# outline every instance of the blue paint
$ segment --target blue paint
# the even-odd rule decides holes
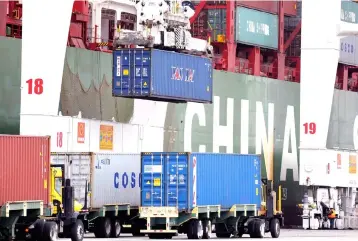
[[[135,98],[151,100],[160,100],[170,102],[187,102],[212,103],[212,71],[213,73],[211,59],[191,55],[153,49],[121,49],[113,52],[113,72],[112,95],[116,97],[120,97]]]
[[[261,202],[261,161],[259,156],[255,155],[223,154],[215,153],[142,153],[141,162],[142,181],[141,196],[141,206],[176,206],[181,210],[191,210],[193,207],[203,205],[220,205],[224,208],[229,209],[235,204],[256,204],[259,209]],[[161,186],[154,186],[154,179],[161,179]],[[157,168],[162,166],[162,172]],[[153,168],[153,165],[158,167]]]
[[[133,172],[128,172],[130,173],[125,172],[121,173],[117,172],[115,172],[113,178],[114,176],[114,187],[115,189],[119,189],[124,188],[122,189],[130,188],[134,189],[137,185],[141,186],[141,175]]]

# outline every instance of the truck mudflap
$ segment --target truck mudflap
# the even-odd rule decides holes
[[[141,233],[151,235],[163,235],[174,236],[178,235],[180,226],[185,226],[185,223],[192,220],[197,220],[198,223],[194,222],[196,225],[201,225],[211,223],[222,222],[231,217],[248,216],[257,216],[257,204],[238,204],[233,206],[229,209],[222,209],[221,205],[208,205],[195,207],[191,212],[181,213],[180,214],[177,207],[140,207],[139,211],[141,218],[146,218],[147,222],[146,230],[140,230]],[[192,229],[192,225],[187,225],[187,229]],[[186,234],[193,232],[184,230]],[[211,226],[210,231],[211,233]]]

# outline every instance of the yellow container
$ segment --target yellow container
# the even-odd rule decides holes
[[[217,42],[221,42],[222,43],[226,42],[226,40],[225,35],[220,34],[218,35],[217,36]]]

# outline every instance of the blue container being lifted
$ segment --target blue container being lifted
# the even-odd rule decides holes
[[[196,102],[201,103],[212,103],[213,70],[211,61],[209,58],[179,53],[154,49],[140,49],[122,49],[113,51],[113,70],[112,95],[116,97],[121,97],[171,102],[176,103]]]
[[[223,154],[215,153],[176,153],[156,152],[154,153],[142,153],[141,160],[141,171],[142,175],[141,184],[141,206],[148,206],[159,207],[163,206],[172,207],[178,207],[179,211],[185,211],[190,212],[195,206],[210,205],[221,205],[221,209],[229,209],[236,204],[256,204],[259,210],[261,203],[261,161],[258,155]]]

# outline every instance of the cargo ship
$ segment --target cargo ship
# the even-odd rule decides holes
[[[150,149],[154,140],[158,140],[161,151],[220,152],[226,153],[261,154],[264,161],[262,165],[262,173],[282,187],[282,206],[287,226],[300,226],[302,220],[297,214],[296,205],[302,201],[303,189],[298,183],[300,130],[300,32],[301,22],[299,2],[281,1],[237,1],[236,5],[219,1],[207,3],[201,2],[195,7],[196,11],[192,23],[192,35],[198,38],[209,39],[214,47],[213,104],[190,103],[178,104],[116,97],[112,97],[112,54],[114,33],[117,28],[133,30],[136,20],[132,1],[124,1],[126,6],[117,19],[111,3],[103,3],[101,23],[89,20],[94,6],[86,1],[76,1],[73,8],[61,86],[58,90],[60,97],[57,106],[52,111],[64,116],[74,116],[83,118],[122,123],[121,136],[124,139],[112,145],[122,145],[122,151],[127,151],[125,141],[131,142],[131,150],[141,151]],[[0,7],[0,45],[1,59],[0,71],[2,79],[0,83],[0,134],[20,134],[21,82],[21,31],[22,4],[18,1],[2,1]],[[338,67],[327,144],[331,148],[342,148],[352,150],[358,148],[356,118],[358,111],[354,103],[358,102],[358,76],[355,68],[358,64],[356,49],[357,37],[348,37],[341,40],[340,63]],[[356,2],[342,2],[341,20],[354,23],[358,20],[353,17],[358,13],[358,8]],[[236,12],[236,23],[226,18],[227,11],[232,14],[232,8]],[[55,140],[59,140],[59,133],[53,127],[49,127]],[[236,34],[228,34],[234,25]],[[113,1],[122,6],[122,1]],[[143,129],[154,130],[143,133]],[[234,38],[234,44],[228,40]],[[40,121],[37,125],[46,125]]]

